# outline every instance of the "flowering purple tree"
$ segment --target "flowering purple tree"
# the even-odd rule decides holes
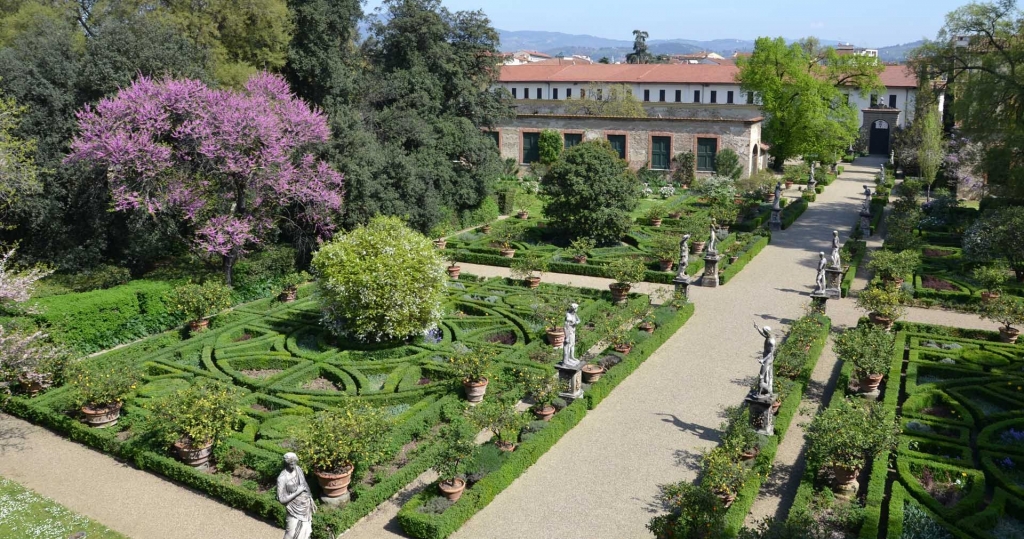
[[[291,94],[285,80],[275,75],[262,73],[252,76],[242,91],[210,89],[197,80],[174,80],[156,81],[143,77],[130,86],[78,113],[80,134],[74,139],[68,161],[88,161],[105,167],[116,211],[143,210],[152,214],[168,212],[189,224],[194,234],[194,247],[201,253],[222,257],[225,279],[232,284],[232,267],[251,247],[260,244],[286,212],[299,225],[312,229],[320,237],[328,237],[334,230],[333,218],[342,206],[343,176],[308,152],[312,145],[328,141],[329,129],[324,115]]]

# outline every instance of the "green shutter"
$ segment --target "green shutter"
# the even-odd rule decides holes
[[[652,137],[651,168],[658,170],[665,170],[669,169],[670,155],[670,137],[655,136],[657,137]]]
[[[567,149],[579,144],[582,142],[582,133],[564,133],[564,148]]]
[[[612,147],[618,154],[621,160],[626,158],[626,139],[625,135],[607,135],[607,139]]]
[[[534,132],[530,133],[523,133],[523,163],[527,164],[539,161],[539,133]]]
[[[713,172],[715,168],[715,158],[717,151],[717,139],[703,138],[698,138],[697,143],[697,170]]]

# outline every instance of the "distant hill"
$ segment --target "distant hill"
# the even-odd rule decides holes
[[[907,56],[910,51],[924,43],[924,40],[919,40],[910,43],[885,47],[878,49],[879,57],[881,60],[889,62],[901,62],[905,61]]]

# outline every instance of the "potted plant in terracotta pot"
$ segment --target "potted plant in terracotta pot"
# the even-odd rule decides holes
[[[522,238],[524,231],[521,225],[511,220],[506,220],[500,222],[494,234],[499,242],[501,256],[508,258],[513,258],[516,251],[513,244]]]
[[[726,509],[735,501],[738,491],[742,486],[749,472],[742,462],[735,461],[724,446],[719,446],[704,452],[702,459],[702,485],[707,487],[719,497]]]
[[[998,262],[985,266],[980,266],[974,269],[972,273],[973,279],[984,289],[981,293],[982,300],[986,303],[1000,297],[1001,290],[1007,279],[1009,268],[999,260]]]
[[[168,295],[167,300],[173,313],[184,318],[188,323],[190,329],[193,333],[201,331],[207,328],[209,324],[208,317],[230,307],[230,289],[223,284],[213,281],[207,281],[201,285],[190,283],[177,287]]]
[[[533,194],[526,192],[521,192],[516,196],[515,203],[517,211],[517,218],[521,220],[525,220],[529,218],[529,210],[536,200],[536,198]]]
[[[72,400],[80,409],[83,422],[94,428],[105,428],[116,424],[124,401],[136,388],[137,383],[141,378],[141,372],[132,358],[124,355],[113,357],[79,361],[68,368],[68,381],[72,389]]]
[[[564,344],[565,335],[563,324],[565,320],[568,300],[564,299],[543,297],[541,294],[535,292],[536,296],[536,300],[533,304],[533,308],[537,316],[543,320],[547,340],[548,344],[555,348],[561,348]]]
[[[445,250],[445,259],[448,263],[446,270],[451,280],[457,280],[459,277],[461,272],[461,268],[458,264],[459,250],[454,248],[451,250]]]
[[[298,286],[310,280],[310,275],[304,271],[294,272],[285,275],[281,280],[282,292],[278,295],[278,300],[282,302],[290,302],[295,300],[297,296],[297,290]]]
[[[610,340],[614,350],[624,355],[628,355],[632,348],[634,343],[631,337],[631,329],[627,326],[620,326],[612,329],[610,336]]]
[[[857,476],[866,462],[884,451],[894,448],[899,430],[893,418],[887,417],[880,403],[864,402],[852,402],[848,399],[842,399],[817,414],[805,430],[807,445],[807,459],[810,469],[828,470],[833,476],[832,486],[837,491],[850,490],[853,486]]]
[[[722,445],[729,453],[738,455],[741,461],[751,460],[759,454],[763,440],[750,425],[749,416],[742,407],[730,407],[725,410],[726,421],[719,426],[722,433]]]
[[[205,377],[196,377],[188,386],[155,401],[147,407],[151,412],[149,419],[153,428],[173,449],[179,460],[190,466],[198,467],[207,463],[210,459],[214,445],[245,416],[241,402],[242,394],[237,388]]]
[[[452,501],[456,501],[461,497],[466,485],[465,479],[461,477],[466,462],[473,454],[476,448],[474,441],[475,431],[463,418],[458,418],[442,426],[435,438],[434,444],[437,449],[432,466],[439,476],[438,487],[444,497]]]
[[[465,349],[454,354],[449,358],[449,363],[462,383],[469,403],[476,404],[483,400],[489,381],[487,376],[496,355],[496,351],[489,349]]]
[[[503,398],[482,403],[469,412],[469,419],[477,428],[490,430],[495,435],[495,444],[500,450],[510,452],[514,451],[520,434],[523,428],[529,423],[530,419],[528,415],[518,412],[516,405],[517,399],[504,395]]]
[[[557,396],[556,378],[548,371],[537,369],[524,369],[516,371],[516,376],[521,384],[526,395],[533,403],[530,409],[538,419],[549,422],[556,410],[552,403]]]
[[[650,222],[651,226],[656,227],[661,227],[666,211],[664,205],[659,203],[651,205],[646,212],[645,216]]]
[[[348,496],[348,487],[355,472],[361,473],[370,467],[386,460],[390,453],[388,446],[391,423],[383,410],[371,407],[346,407],[340,410],[321,411],[309,417],[307,421],[294,430],[293,437],[297,446],[296,452],[301,462],[308,463],[326,498],[343,498]]]
[[[582,367],[581,371],[582,373],[582,381],[585,383],[590,384],[597,383],[606,371],[604,367],[597,363],[588,363]]]
[[[739,253],[741,246],[738,242],[734,242],[727,248],[726,252],[729,256],[728,260],[729,264],[734,264],[738,261],[739,257]]]
[[[510,267],[512,278],[523,282],[530,288],[534,289],[538,287],[541,281],[541,274],[547,270],[547,261],[543,254],[533,251],[527,251],[521,256],[514,259]]]
[[[638,329],[652,335],[656,327],[654,320],[654,309],[652,305],[648,304],[647,306],[639,308],[634,311],[634,318],[639,320]]]
[[[910,295],[899,285],[893,282],[870,287],[859,294],[856,300],[858,307],[868,311],[872,322],[887,329],[891,328],[894,322],[906,312],[906,304],[910,299]]]
[[[682,234],[691,234],[691,254],[698,254],[702,253],[709,235],[709,231],[711,223],[711,219],[707,213],[703,212],[696,212],[681,219],[682,229]]]
[[[492,229],[492,225],[489,223],[485,223],[479,227],[480,232],[484,234],[488,234],[490,233]]]
[[[1008,296],[1001,296],[983,305],[982,316],[987,319],[995,321],[1003,324],[999,329],[1001,341],[1005,343],[1016,343],[1020,332],[1018,328],[1012,326],[1024,324],[1024,305],[1019,299],[1006,295]]]
[[[894,335],[873,325],[862,325],[855,328],[845,329],[834,341],[834,350],[838,358],[845,362],[851,362],[854,366],[853,375],[858,381],[860,391],[864,393],[872,392],[877,389],[892,361],[895,347]]]
[[[869,269],[873,270],[885,283],[894,283],[901,285],[907,276],[912,278],[914,272],[921,266],[920,253],[915,250],[906,250],[898,252],[883,249],[871,253],[871,259],[868,265]]]
[[[626,300],[631,287],[635,284],[643,281],[646,274],[646,268],[642,260],[636,257],[621,257],[614,260],[608,265],[608,269],[615,282],[609,285],[611,291],[613,304],[618,304],[622,303]]]
[[[590,251],[594,249],[596,245],[595,239],[588,237],[580,237],[573,240],[567,249],[568,254],[573,258],[573,261],[579,264],[585,264]]]
[[[446,237],[453,232],[453,228],[446,221],[433,226],[429,232],[430,237],[435,238],[433,242],[438,249],[446,249],[447,240]]]
[[[675,258],[679,256],[679,239],[673,235],[665,234],[659,234],[652,238],[650,252],[659,261],[659,269],[662,271],[671,271],[675,262]]]

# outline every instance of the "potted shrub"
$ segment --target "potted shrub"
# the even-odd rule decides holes
[[[447,272],[451,280],[457,280],[459,277],[461,272],[461,268],[458,264],[458,258],[459,250],[455,249],[451,250],[446,250],[445,257],[449,264],[446,268]]]
[[[912,276],[920,265],[920,253],[915,250],[906,250],[898,252],[883,249],[873,252],[868,267],[872,270],[884,281],[902,284],[906,276]]]
[[[704,249],[711,224],[711,220],[707,213],[699,212],[690,215],[682,219],[682,233],[691,235],[691,254],[700,254]]]
[[[661,227],[665,213],[665,209],[663,204],[652,204],[645,213],[646,218],[650,221],[651,226],[656,227]]]
[[[297,289],[299,285],[310,280],[310,275],[304,271],[293,272],[286,275],[282,278],[281,282],[283,290],[278,297],[279,301],[284,302],[290,302],[295,300],[297,295]]]
[[[549,300],[538,294],[537,300],[534,304],[534,308],[537,315],[543,319],[547,340],[550,345],[555,348],[561,348],[564,344],[565,334],[563,324],[566,314],[567,300],[560,300],[553,298]]]
[[[856,302],[859,307],[868,311],[872,322],[887,329],[891,328],[896,319],[900,318],[906,311],[905,305],[910,299],[909,294],[899,285],[894,282],[890,282],[871,287],[859,293]]]
[[[511,275],[513,279],[523,281],[529,288],[534,289],[539,286],[541,279],[540,273],[546,271],[547,267],[547,262],[543,254],[533,251],[527,251],[524,255],[514,259],[510,267],[511,271]]]
[[[172,312],[188,321],[188,325],[193,333],[201,331],[207,328],[209,323],[208,317],[220,311],[230,307],[230,289],[219,282],[207,281],[201,285],[193,283],[189,283],[175,288],[167,297]]]
[[[668,234],[658,234],[651,242],[651,252],[655,258],[659,260],[659,267],[661,271],[670,271],[674,264],[674,260],[679,254],[679,240]]]
[[[999,322],[1003,324],[999,329],[1001,341],[1005,343],[1016,343],[1020,332],[1018,328],[1012,326],[1024,324],[1024,304],[1018,299],[1008,296],[1001,296],[983,305],[982,312],[982,316],[987,319]]]
[[[68,380],[72,388],[72,402],[80,408],[83,422],[94,428],[105,428],[117,423],[124,400],[134,391],[142,373],[131,358],[125,355],[115,355],[114,357],[80,361],[70,366],[68,370]]]
[[[554,378],[550,372],[537,369],[527,369],[516,373],[526,394],[533,402],[531,409],[537,418],[548,422],[556,411],[553,403],[557,395],[557,386]]]
[[[357,467],[362,471],[385,460],[389,454],[388,444],[390,440],[389,436],[392,425],[383,410],[371,407],[359,408],[352,407],[334,411],[319,411],[292,432],[297,447],[296,452],[302,462],[308,463],[326,498],[340,498],[348,495],[348,486]]]
[[[434,444],[437,449],[432,466],[439,476],[439,488],[443,496],[449,500],[456,501],[461,497],[466,485],[465,480],[459,476],[463,471],[465,463],[473,454],[476,448],[474,441],[475,433],[465,420],[459,418],[442,426],[437,435]]]
[[[436,225],[430,230],[429,235],[430,237],[434,238],[434,245],[439,249],[446,249],[447,240],[446,237],[453,232],[451,225],[443,222]]]
[[[729,264],[734,264],[738,261],[739,257],[739,250],[741,249],[741,245],[737,242],[735,242],[729,246],[726,252],[729,256],[728,260]]]
[[[845,398],[817,414],[805,430],[808,464],[811,468],[831,472],[833,479],[833,488],[838,491],[849,490],[866,462],[884,451],[893,448],[898,437],[897,427],[892,418],[887,418],[880,403],[852,402]]]
[[[741,461],[746,461],[755,458],[760,451],[761,439],[754,429],[750,425],[749,416],[745,413],[743,408],[737,407],[730,407],[725,410],[726,421],[721,424],[720,429],[722,433],[722,445],[728,453],[738,455]]]
[[[526,192],[521,192],[516,197],[515,203],[517,211],[517,219],[525,220],[529,218],[529,208],[532,206],[536,199],[534,195]]]
[[[490,368],[496,355],[495,351],[488,349],[481,349],[475,350],[466,349],[457,352],[449,359],[449,363],[462,383],[469,403],[474,404],[479,403],[483,400],[489,381],[487,377]]]
[[[633,341],[630,336],[631,334],[631,329],[627,326],[620,326],[612,329],[610,340],[615,351],[627,356],[633,346]]]
[[[621,257],[616,259],[608,265],[608,269],[615,282],[609,285],[612,295],[613,303],[618,304],[625,301],[630,290],[633,285],[644,280],[646,273],[646,267],[641,259],[633,257]]]
[[[652,335],[656,327],[654,320],[654,308],[650,304],[645,307],[638,309],[634,314],[635,319],[641,320],[637,327],[640,330]]]
[[[735,461],[723,445],[704,452],[702,459],[702,485],[707,487],[719,497],[726,509],[735,501],[738,491],[742,486],[748,474],[747,468],[740,462]]]
[[[982,301],[987,302],[1000,297],[1001,290],[1007,279],[1008,267],[1000,261],[987,266],[980,266],[974,269],[972,273],[973,279],[985,289],[981,293]]]
[[[507,258],[513,258],[516,251],[512,243],[522,238],[523,232],[522,226],[509,220],[505,220],[500,223],[498,229],[495,234],[500,244],[500,255]]]
[[[186,387],[157,400],[148,407],[151,412],[150,420],[155,425],[153,431],[159,433],[166,443],[170,444],[181,461],[190,466],[197,467],[209,462],[214,445],[245,416],[241,402],[241,392],[232,386],[204,377],[197,377]]]
[[[854,366],[853,376],[859,380],[859,389],[865,393],[875,391],[886,373],[892,361],[895,346],[894,337],[891,333],[872,325],[862,325],[842,332],[835,340],[834,350],[838,358],[845,362],[851,362]]]
[[[517,411],[515,398],[505,398],[486,402],[474,408],[470,413],[469,417],[472,423],[480,429],[486,429],[492,432],[495,438],[495,444],[500,450],[510,452],[514,451],[521,431],[530,422],[530,417]]]
[[[577,264],[585,264],[590,251],[595,248],[596,244],[595,239],[588,237],[579,237],[572,241],[567,250]]]
[[[481,233],[485,234],[489,234],[490,233],[492,229],[492,225],[489,223],[484,223],[486,224],[481,225],[479,229]]]

